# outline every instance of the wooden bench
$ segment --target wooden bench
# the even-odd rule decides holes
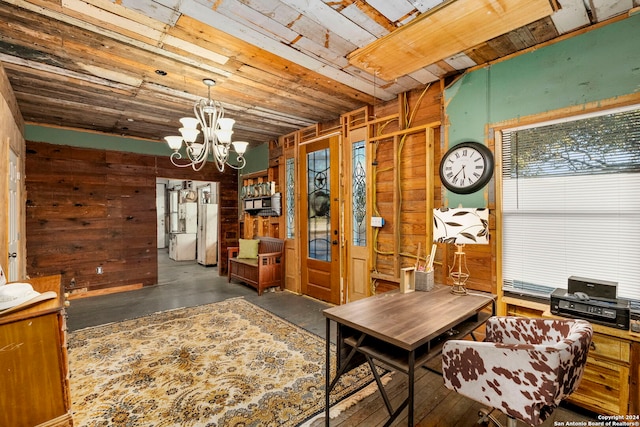
[[[258,246],[258,256],[256,259],[252,258],[238,258],[239,247],[228,247],[228,279],[229,283],[233,279],[243,282],[257,289],[258,295],[262,295],[263,290],[270,287],[279,286],[282,291],[284,288],[283,274],[284,270],[284,259],[283,255],[284,247],[284,241],[280,239],[268,237],[256,237],[259,241]]]

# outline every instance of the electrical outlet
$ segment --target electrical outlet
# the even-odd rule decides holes
[[[70,287],[72,287],[72,288],[76,286],[76,282],[75,278],[72,278],[70,281]]]
[[[384,224],[384,219],[381,217],[371,217],[371,226],[374,227],[382,227]]]
[[[103,274],[103,268],[102,266],[98,266],[96,269],[96,274]]]

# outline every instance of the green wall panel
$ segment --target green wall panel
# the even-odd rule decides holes
[[[248,174],[253,172],[262,171],[267,169],[269,164],[269,156],[268,143],[264,143],[256,147],[252,147],[247,150],[245,157],[247,164],[240,174]]]
[[[170,156],[172,152],[165,141],[149,141],[74,130],[32,125],[26,125],[25,130],[25,139],[29,141],[42,142],[86,148],[100,149],[159,156]],[[257,147],[248,149],[246,155],[247,165],[243,171],[247,173],[252,171],[265,170],[268,166],[268,144],[265,143]],[[235,162],[235,156],[232,152],[230,161]]]
[[[449,145],[466,140],[487,141],[486,129],[489,124],[573,106],[577,106],[634,93],[640,92],[640,49],[637,44],[640,39],[640,12],[631,17],[510,59],[467,73],[444,91],[445,111]],[[444,200],[447,205],[471,207],[486,206],[487,191],[481,191],[470,195],[462,196],[446,192]]]
[[[636,92],[640,89],[640,49],[638,45],[640,38],[640,13],[627,19],[546,47],[490,67],[491,118],[493,122],[513,118],[515,112],[519,117],[557,109],[569,106],[574,106]]]
[[[30,141],[73,146],[78,147],[118,151],[152,155],[169,156],[172,151],[164,141],[148,141],[95,133],[33,125],[25,125],[25,139]]]

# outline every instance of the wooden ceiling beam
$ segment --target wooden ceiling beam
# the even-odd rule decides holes
[[[548,0],[506,0],[499,2],[492,0],[456,0],[430,13],[426,13],[390,34],[352,53],[348,58],[350,63],[372,73],[377,72],[383,79],[392,80],[471,48],[489,40],[552,14],[553,10]]]

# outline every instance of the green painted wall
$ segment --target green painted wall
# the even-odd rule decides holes
[[[248,174],[253,172],[262,171],[267,169],[269,164],[269,154],[268,143],[264,143],[256,147],[252,147],[246,151],[245,157],[247,164],[240,174]],[[241,178],[239,182],[241,185]]]
[[[449,144],[453,145],[466,140],[487,141],[486,125],[525,116],[622,96],[640,91],[640,12],[629,18],[534,51],[466,74],[445,90],[445,113],[447,117]],[[464,196],[448,192],[445,198],[449,206],[481,207],[486,205],[486,190]]]
[[[33,125],[25,125],[25,139],[29,141],[40,142],[86,148],[101,149],[159,156],[170,156],[172,151],[164,141],[148,141],[95,133]],[[267,169],[268,165],[268,144],[266,143],[254,148],[249,148],[245,156],[247,163],[243,173]],[[235,160],[233,153],[230,157]]]
[[[253,147],[246,152],[245,156],[247,163],[245,167],[240,173],[238,181],[238,194],[241,194],[241,188],[243,185],[242,175],[266,170],[269,166],[269,154],[268,143],[264,143],[257,147]],[[242,199],[238,198],[238,209],[239,219],[243,218],[243,204]]]
[[[165,155],[169,156],[172,151],[164,141],[159,141],[155,142],[88,132],[32,125],[27,125],[25,128],[25,139],[29,141],[50,143],[78,147],[109,150],[161,156]]]

